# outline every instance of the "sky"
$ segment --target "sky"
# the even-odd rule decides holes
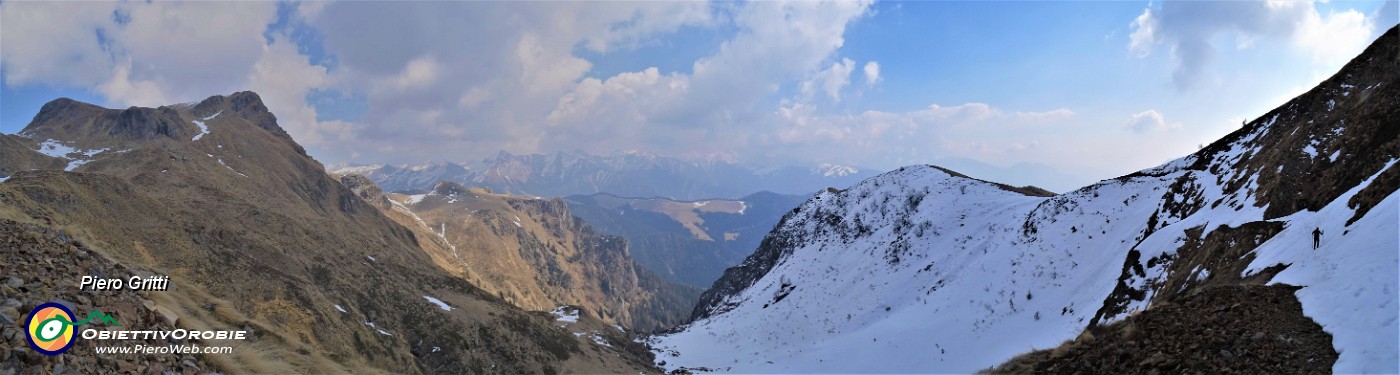
[[[63,96],[112,108],[166,105],[247,90],[258,92],[283,127],[322,163],[374,163],[471,162],[504,151],[520,154],[579,150],[595,154],[637,151],[684,158],[721,160],[756,166],[841,164],[880,170],[927,163],[965,166],[970,174],[1063,189],[1148,168],[1194,151],[1325,80],[1398,20],[1396,1],[980,2],[944,1],[902,2],[450,2],[50,2],[0,1],[0,133],[18,133],[46,101]]]

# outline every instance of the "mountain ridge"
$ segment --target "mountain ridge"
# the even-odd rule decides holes
[[[1393,27],[1331,78],[1197,152],[1155,167],[1050,197],[1024,196],[935,168],[913,165],[863,181],[848,189],[823,191],[785,217],[754,254],[715,283],[693,312],[693,323],[649,340],[666,368],[747,372],[934,371],[971,372],[990,368],[1030,348],[1059,348],[1025,368],[1043,369],[1068,350],[1092,368],[1110,369],[1121,362],[1167,372],[1186,370],[1185,354],[1108,350],[1092,341],[1094,327],[1129,327],[1152,322],[1143,312],[1158,306],[1180,306],[1220,288],[1242,287],[1250,298],[1273,298],[1263,284],[1303,286],[1291,294],[1302,306],[1287,317],[1316,321],[1340,355],[1328,367],[1337,372],[1396,372],[1396,299],[1392,285],[1396,276],[1396,209],[1371,209],[1398,203],[1400,139],[1400,75],[1395,68],[1400,39]],[[1170,340],[1214,340],[1215,336],[1152,334],[1171,350],[1185,350]],[[1262,331],[1229,332],[1243,338],[1301,333],[1254,326]],[[1145,338],[1117,334],[1107,343],[1135,349]],[[1323,361],[1329,358],[1316,347],[1289,347]],[[1181,321],[1184,329],[1207,329],[1208,321]],[[1268,301],[1245,298],[1242,303],[1263,307]],[[751,355],[758,348],[770,348],[763,356]]]

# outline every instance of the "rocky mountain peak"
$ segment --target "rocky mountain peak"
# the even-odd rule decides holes
[[[226,96],[217,95],[209,97],[195,105],[190,109],[193,114],[200,117],[205,117],[224,112],[231,114],[236,114],[247,119],[254,124],[275,134],[288,138],[291,137],[277,123],[275,117],[264,104],[259,95],[251,91],[243,91]]]
[[[449,196],[453,195],[466,194],[470,193],[469,189],[461,184],[449,181],[439,181],[432,189],[432,194]]]
[[[28,136],[67,140],[97,138],[113,138],[131,140],[149,140],[164,137],[179,139],[184,133],[179,113],[172,108],[165,107],[159,108],[131,107],[124,110],[111,109],[66,98],[60,98],[45,104],[31,122],[20,133]]]

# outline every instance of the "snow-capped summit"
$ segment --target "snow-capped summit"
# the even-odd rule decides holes
[[[842,177],[855,174],[860,172],[857,168],[834,164],[825,164],[825,163],[818,166],[814,172],[819,173],[824,176],[830,177],[834,176],[838,177]]]
[[[990,368],[1030,350],[1054,348],[1093,329],[1137,319],[1138,313],[1164,305],[1179,307],[1216,287],[1263,288],[1262,284],[1293,284],[1302,310],[1278,313],[1317,323],[1309,334],[1329,334],[1332,348],[1299,347],[1298,340],[1285,340],[1305,328],[1272,327],[1253,332],[1204,330],[1200,321],[1180,321],[1170,331],[1204,342],[1238,343],[1245,339],[1267,340],[1297,354],[1268,360],[1326,361],[1334,373],[1400,373],[1400,310],[1397,306],[1400,218],[1400,108],[1400,74],[1394,67],[1400,51],[1400,36],[1394,28],[1329,80],[1197,152],[1162,165],[1058,195],[986,182],[932,166],[910,166],[862,181],[848,189],[823,191],[784,217],[753,254],[718,280],[695,307],[693,323],[649,341],[668,371],[682,368],[744,373],[873,372],[973,372]],[[1225,355],[1218,351],[1176,352],[1155,360],[1150,352],[1117,352],[1111,361],[1150,365],[1192,357]],[[1229,305],[1200,304],[1221,320],[1246,319],[1262,305],[1277,301],[1245,301]],[[1161,338],[1140,331],[1134,341]]]

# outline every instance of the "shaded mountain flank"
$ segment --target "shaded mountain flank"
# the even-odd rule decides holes
[[[782,215],[801,203],[806,197],[766,192],[760,192],[737,199],[714,199],[695,201],[678,201],[662,198],[625,198],[603,193],[586,196],[570,196],[565,199],[573,213],[603,232],[617,235],[629,240],[631,254],[640,263],[670,281],[700,287],[708,287],[729,267],[736,265],[757,248],[761,240],[776,224]]]
[[[9,174],[0,186],[0,219],[37,227],[3,233],[18,240],[52,231],[81,244],[81,248],[129,269],[171,276],[172,290],[74,301],[78,305],[114,309],[117,320],[141,322],[145,310],[124,311],[121,307],[143,299],[179,318],[171,325],[188,329],[247,329],[256,339],[230,342],[232,355],[192,355],[198,371],[277,373],[305,372],[484,373],[636,372],[650,370],[649,359],[572,334],[546,312],[526,312],[437,265],[412,232],[395,222],[325,172],[279,126],[255,93],[242,92],[194,103],[153,108],[106,109],[61,98],[44,106],[31,124],[16,135],[1,135],[6,151],[29,156],[0,159],[0,167]],[[94,372],[124,371],[123,362],[75,349],[59,358],[80,364],[96,357]],[[49,362],[33,362],[33,352],[0,367],[54,369]],[[48,271],[58,285],[74,283],[82,275],[58,267]],[[182,363],[134,357],[123,359],[175,369]],[[20,304],[38,304],[47,296],[26,297]],[[33,273],[19,275],[27,286]]]
[[[663,366],[676,372],[702,368],[738,372],[970,372],[989,369],[1014,372],[1253,372],[1274,370],[1400,373],[1400,332],[1395,282],[1398,277],[1400,218],[1400,121],[1400,34],[1393,27],[1331,78],[1201,150],[1162,165],[1051,197],[967,178],[941,168],[911,166],[868,179],[848,189],[823,191],[787,215],[753,255],[727,272],[702,297],[691,324],[649,340]],[[1037,347],[1043,350],[1006,361]]]

